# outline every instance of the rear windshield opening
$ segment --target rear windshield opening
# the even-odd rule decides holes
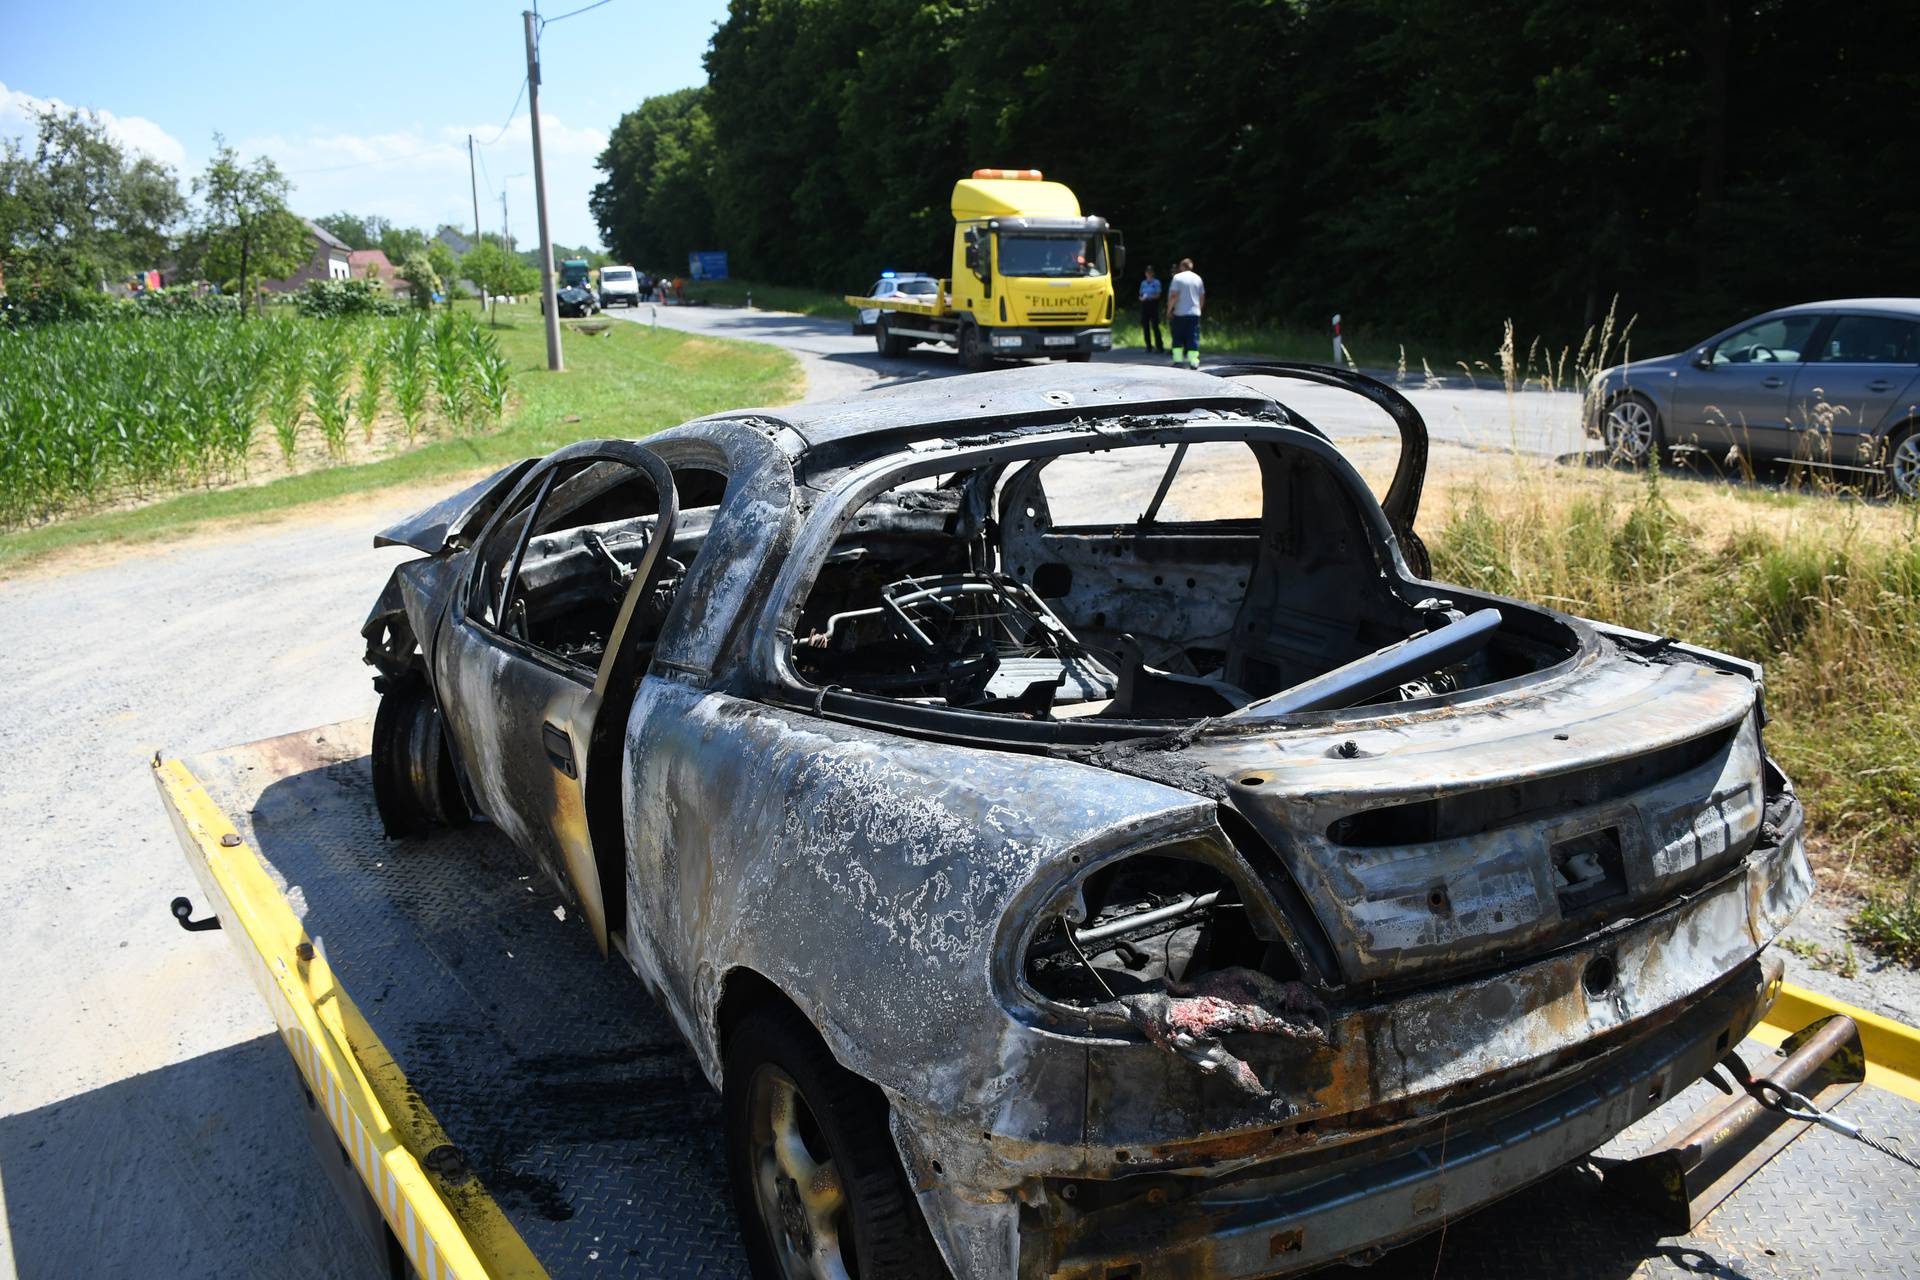
[[[1226,442],[1191,444],[1183,454],[1165,445],[1071,454],[948,476],[933,487],[902,486],[876,496],[849,520],[807,597],[794,631],[793,665],[811,683],[915,704],[1042,719],[1187,719],[1228,714],[1447,621],[1396,592],[1354,491],[1324,458],[1299,448]],[[1452,668],[1408,679],[1384,700],[1429,696],[1536,668],[1536,655],[1493,645]]]

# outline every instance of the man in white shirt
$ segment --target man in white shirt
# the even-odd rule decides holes
[[[1176,366],[1186,363],[1190,368],[1198,369],[1201,319],[1205,301],[1205,287],[1190,258],[1182,258],[1178,265],[1178,271],[1168,284],[1166,310],[1172,346],[1172,363]]]

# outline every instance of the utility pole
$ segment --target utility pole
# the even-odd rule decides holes
[[[508,199],[506,190],[502,190],[500,194],[500,201],[502,209],[503,241],[503,247],[510,255],[513,251],[513,243],[510,233],[510,224],[508,212]]]
[[[481,227],[477,195],[477,180],[475,176],[475,163],[474,138],[470,133],[468,138],[469,150],[470,178],[475,226],[475,248],[480,243],[481,233]]]
[[[523,15],[528,68],[528,91],[539,238],[539,262],[549,371],[562,371],[564,367],[561,345],[544,175],[539,110],[540,74],[537,49],[536,14],[526,10]]]

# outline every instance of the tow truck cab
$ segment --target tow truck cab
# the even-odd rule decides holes
[[[956,183],[950,200],[954,226],[951,259],[951,307],[972,318],[985,334],[988,355],[1048,355],[1110,347],[1114,304],[1113,277],[1125,267],[1122,239],[1100,216],[1083,216],[1077,196],[1065,184],[1044,180],[1039,170],[981,170]]]

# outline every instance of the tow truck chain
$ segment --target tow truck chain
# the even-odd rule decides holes
[[[1920,1173],[1920,1161],[1893,1147],[1864,1133],[1860,1128],[1818,1107],[1813,1101],[1801,1094],[1764,1079],[1756,1080],[1736,1052],[1729,1052],[1719,1064],[1745,1092],[1763,1107],[1794,1120],[1818,1125],[1858,1142]],[[1709,1078],[1718,1086],[1731,1092],[1713,1073]]]

